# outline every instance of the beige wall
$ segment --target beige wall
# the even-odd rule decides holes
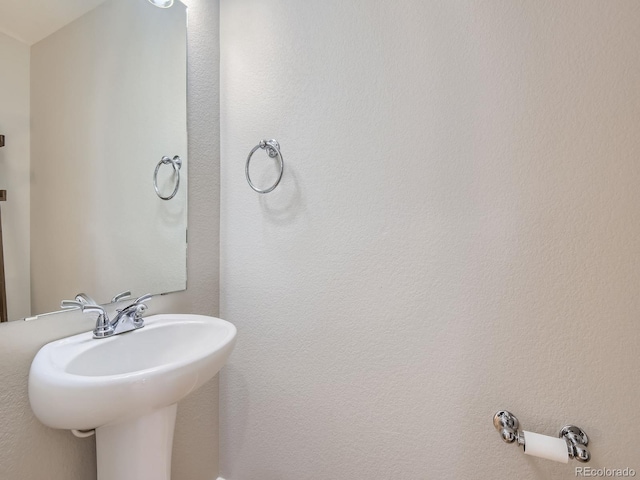
[[[218,315],[218,191],[219,187],[218,164],[218,2],[209,0],[189,0],[189,59],[188,109],[190,169],[188,287],[187,291],[156,298],[149,305],[152,313],[167,312],[188,312]],[[28,404],[27,377],[31,361],[40,346],[52,340],[92,328],[91,320],[67,313],[30,322],[14,322],[0,327],[0,472],[2,480],[48,479],[53,480],[88,480],[95,477],[95,444],[93,439],[77,439],[68,432],[49,429],[41,425],[33,416]],[[216,378],[179,405],[174,448],[173,475],[176,480],[210,480],[216,478],[218,470],[218,383]]]
[[[8,309],[8,319],[14,319],[30,315],[30,259],[29,252],[30,230],[29,220],[30,200],[30,183],[29,172],[30,156],[29,101],[30,51],[27,45],[0,32],[0,58],[2,62],[0,69],[0,134],[5,135],[6,146],[0,149],[0,190],[8,190],[8,201],[0,203],[4,248],[5,272],[7,285]]]
[[[516,446],[503,444],[492,424],[493,413],[506,407],[518,415],[524,428],[553,435],[568,421],[583,427],[592,436],[593,467],[630,467],[640,471],[637,443],[626,434],[638,429],[640,313],[640,161],[640,6],[637,1],[553,0],[428,1],[332,0],[326,2],[227,0],[221,1],[221,316],[237,324],[239,342],[221,377],[221,473],[227,480],[388,479],[574,479],[574,465],[563,465],[524,456]],[[272,193],[261,197],[248,188],[243,171],[246,154],[263,137],[280,141],[286,164],[282,184]],[[260,164],[269,165],[263,154],[255,159],[255,176],[261,180]]]
[[[170,9],[158,9],[145,0],[109,0],[33,46],[31,50],[31,227],[32,235],[31,250],[32,314],[59,310],[60,299],[71,297],[84,290],[100,303],[106,302],[118,292],[130,290],[134,296],[185,289],[186,277],[185,237],[186,233],[186,201],[188,166],[186,120],[186,18],[184,5],[177,3]],[[183,157],[181,189],[170,202],[160,200],[153,189],[152,176],[157,163],[165,155]],[[171,192],[170,177],[171,167],[164,167],[158,174],[164,192]]]

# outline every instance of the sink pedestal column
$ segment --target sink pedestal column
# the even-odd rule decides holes
[[[140,417],[126,420],[120,423],[100,427],[96,429],[97,472],[97,480],[170,480],[172,447],[177,405],[175,404]]]

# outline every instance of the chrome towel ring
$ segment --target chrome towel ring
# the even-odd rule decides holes
[[[251,150],[247,158],[245,169],[246,178],[251,188],[258,193],[263,194],[269,193],[275,189],[281,181],[283,173],[284,165],[279,143],[274,139],[269,140],[263,140]],[[259,149],[265,149],[270,158],[278,158],[280,167],[278,178],[272,186],[266,189],[260,189],[255,186],[250,177],[249,168],[252,155]]]
[[[177,193],[179,188],[180,182],[180,171],[182,164],[182,159],[177,155],[172,158],[165,156],[164,155],[157,165],[154,172],[153,177],[154,188],[156,193],[160,199],[165,200],[171,200]],[[170,195],[165,197],[160,193],[158,185],[158,181],[157,177],[160,168],[163,164],[172,166],[174,171],[174,175],[176,179],[175,186],[173,191]]]

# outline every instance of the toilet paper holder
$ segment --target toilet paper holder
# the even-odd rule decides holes
[[[562,438],[566,441],[569,458],[574,458],[581,462],[588,462],[590,459],[590,453],[587,447],[589,441],[587,435],[581,428],[571,425],[565,425],[559,432],[558,437]],[[519,421],[513,414],[505,410],[497,412],[494,416],[493,422],[495,427],[499,432],[504,442],[509,443],[517,442],[519,446],[525,447],[525,438],[522,431],[519,428]]]

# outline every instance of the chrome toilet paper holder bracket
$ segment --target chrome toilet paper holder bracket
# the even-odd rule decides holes
[[[565,425],[559,432],[558,437],[563,438],[567,444],[569,458],[573,458],[581,462],[588,462],[590,459],[590,453],[587,447],[589,440],[587,435],[581,428],[571,425]],[[519,421],[513,414],[506,410],[502,410],[497,412],[494,416],[493,422],[496,429],[505,443],[512,443],[516,442],[520,446],[525,447],[525,439],[523,433],[519,428]]]

